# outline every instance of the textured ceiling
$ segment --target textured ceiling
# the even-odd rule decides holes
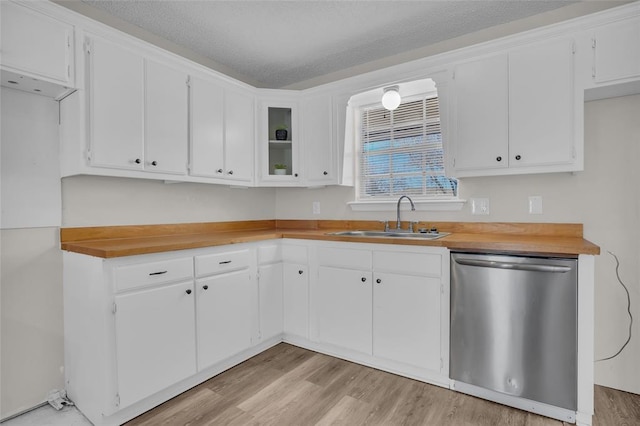
[[[93,6],[156,35],[193,51],[227,67],[264,87],[279,88],[463,35],[569,5],[576,1],[564,0],[542,1],[529,0],[489,1],[484,0],[464,1],[308,1],[170,1],[130,0],[126,1],[82,0],[86,4]]]

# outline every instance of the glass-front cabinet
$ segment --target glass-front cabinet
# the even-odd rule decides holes
[[[298,129],[298,109],[297,102],[284,102],[263,100],[261,104],[261,124],[258,137],[260,154],[259,174],[261,183],[271,186],[285,186],[297,183],[301,179],[299,167],[299,148],[301,139]]]

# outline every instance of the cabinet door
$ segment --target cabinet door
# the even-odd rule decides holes
[[[301,115],[303,136],[302,143],[304,162],[304,175],[308,183],[324,184],[337,182],[335,162],[335,141],[332,130],[332,106],[330,96],[320,96],[304,100],[301,104]]]
[[[117,45],[98,38],[93,38],[88,56],[89,69],[88,88],[89,92],[91,164],[95,166],[143,170],[143,141],[144,65],[142,57]]]
[[[225,146],[225,179],[249,182],[253,181],[254,157],[254,97],[248,93],[226,90],[224,98]]]
[[[145,68],[145,171],[175,174],[186,174],[187,168],[188,136],[188,99],[187,74],[152,61],[146,60]]]
[[[251,343],[252,320],[251,303],[251,278],[248,270],[242,270],[231,273],[196,280],[197,308],[198,366],[199,371],[236,354],[250,347]]]
[[[594,55],[595,73],[594,78],[596,82],[603,82],[632,77],[640,76],[640,18],[636,17],[634,18],[617,22],[597,28],[594,36],[595,44]]]
[[[262,101],[260,107],[260,126],[258,134],[259,156],[257,163],[259,168],[259,178],[261,182],[271,186],[296,186],[301,180],[301,174],[299,161],[301,137],[298,127],[298,106],[297,102],[281,101]]]
[[[454,149],[454,170],[508,168],[509,140],[508,122],[509,114],[508,78],[507,55],[499,55],[456,65],[454,77],[454,116],[453,121]]]
[[[560,164],[573,162],[574,90],[573,47],[572,40],[555,40],[522,48],[509,54],[509,167],[515,167]]]
[[[260,334],[262,341],[281,334],[283,330],[284,317],[283,306],[283,266],[281,262],[276,264],[266,265],[259,267],[259,288]]]
[[[43,77],[68,86],[72,81],[71,66],[71,41],[73,34],[73,27],[28,8],[9,1],[0,1],[1,14],[2,65],[13,70],[25,72],[36,77]]]
[[[116,310],[115,317],[118,393],[120,397],[120,408],[128,406],[183,379],[196,373],[194,295],[192,281],[175,284],[115,296]]]
[[[284,332],[286,333],[304,338],[308,338],[309,310],[308,306],[309,302],[309,289],[308,268],[306,265],[292,264],[284,264],[283,276],[284,324]]]
[[[368,354],[372,354],[372,299],[371,272],[330,267],[320,265],[318,281],[318,299],[317,303],[318,315],[318,333],[320,341]]]
[[[224,96],[222,87],[208,81],[193,77],[190,81],[191,123],[191,145],[190,174],[195,176],[212,177],[224,177],[224,129],[223,125],[224,109]]]
[[[375,273],[373,288],[373,356],[401,362],[415,366],[439,371],[440,367],[440,279],[383,273]]]

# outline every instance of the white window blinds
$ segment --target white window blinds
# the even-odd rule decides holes
[[[425,98],[404,102],[395,111],[389,111],[379,106],[361,109],[358,181],[358,196],[359,200],[392,199],[405,194],[425,199],[453,198],[457,196],[457,180],[445,176],[438,97]]]

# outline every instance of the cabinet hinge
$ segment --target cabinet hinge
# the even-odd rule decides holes
[[[444,367],[444,362],[442,358],[440,358],[440,369],[442,370]]]
[[[576,151],[575,144],[572,149],[572,156],[574,160],[577,156],[577,152]]]
[[[71,77],[70,70],[70,65],[68,65],[67,68],[67,75],[69,79]]]
[[[454,157],[453,159],[453,166],[454,168],[456,164],[456,160]]]
[[[91,44],[88,42],[86,42],[85,45],[85,50],[87,54],[91,54]]]
[[[190,88],[191,87],[190,84],[190,76],[187,76],[186,81],[186,86]]]
[[[572,43],[572,54],[575,54],[576,52],[576,44],[574,40]]]
[[[441,294],[444,294],[444,284],[441,284]]]
[[[117,310],[117,304],[114,302],[112,305],[112,313],[115,314],[116,314]]]
[[[91,162],[91,152],[89,148],[86,153],[88,163],[89,162]]]
[[[594,38],[592,38],[592,48],[595,49],[596,47],[596,39]]]
[[[120,398],[119,394],[116,394],[115,396],[114,403],[116,407],[119,407],[120,403]]]
[[[455,80],[455,71],[453,71],[452,74],[452,80]]]
[[[70,37],[68,34],[66,38],[67,42],[67,47],[70,47],[71,45],[70,41]]]

